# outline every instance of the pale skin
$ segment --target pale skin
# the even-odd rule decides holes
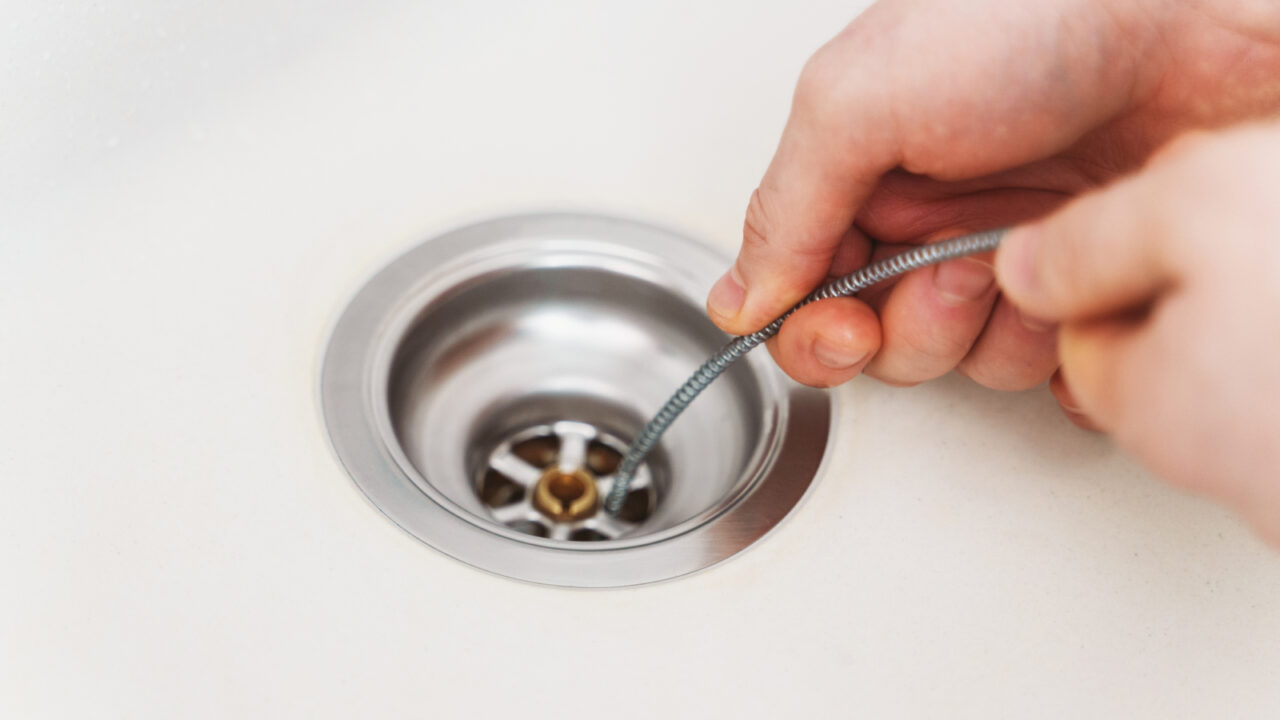
[[[888,287],[810,305],[794,315],[769,346],[780,366],[802,383],[831,387],[863,372],[891,384],[910,385],[956,370],[991,388],[1017,391],[1048,382],[1068,417],[1083,427],[1104,430],[1162,477],[1230,504],[1272,542],[1280,546],[1280,230],[1280,124],[1271,119],[1280,115],[1280,4],[1271,0],[886,0],[874,6],[815,54],[804,69],[779,147],[748,207],[743,246],[733,267],[709,294],[708,310],[715,323],[735,335],[757,330],[824,280],[914,244],[981,229],[1017,225],[995,258],[964,259],[917,271]]]

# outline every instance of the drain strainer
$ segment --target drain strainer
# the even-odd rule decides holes
[[[626,586],[679,576],[719,562],[761,538],[796,506],[818,472],[832,429],[832,395],[788,380],[762,352],[735,365],[691,406],[648,457],[617,517],[604,513],[602,504],[627,443],[677,386],[726,340],[702,311],[702,297],[729,261],[706,247],[660,228],[609,218],[575,215],[506,217],[456,230],[416,247],[374,276],[357,294],[332,330],[320,380],[324,420],[335,451],[359,487],[383,513],[426,544],[483,569],[524,580],[568,586]]]
[[[605,513],[602,506],[626,448],[626,443],[586,423],[563,421],[527,429],[502,442],[490,453],[477,480],[477,489],[484,505],[496,521],[523,533],[560,540],[597,541],[621,538],[633,531],[650,516],[657,503],[657,492],[647,467],[642,467],[637,473],[621,509],[616,516]]]

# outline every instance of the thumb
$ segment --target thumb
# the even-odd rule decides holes
[[[1005,295],[1027,315],[1050,321],[1063,321],[1099,316],[1143,305],[1174,279],[1168,217],[1171,209],[1166,199],[1163,167],[1153,168],[1101,190],[1080,197],[1041,221],[1010,230],[996,256],[996,276]]]

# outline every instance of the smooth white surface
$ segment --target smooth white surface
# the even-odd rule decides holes
[[[840,3],[615,3],[227,2],[202,5],[138,1],[7,6],[0,27],[0,470],[7,489],[0,507],[0,717],[289,717],[554,716],[602,711],[624,717],[735,715],[1276,717],[1280,707],[1280,560],[1223,511],[1163,487],[1100,439],[1071,428],[1044,392],[998,395],[954,377],[906,391],[860,381],[844,389],[843,442],[818,490],[780,531],[735,561],[692,578],[636,590],[582,593],[528,586],[482,574],[422,547],[367,505],[327,451],[314,401],[317,362],[328,323],[367,274],[418,239],[463,221],[526,208],[589,208],[671,224],[733,248],[747,197],[773,150],[800,64],[857,10]]]

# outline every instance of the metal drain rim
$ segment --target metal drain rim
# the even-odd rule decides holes
[[[323,421],[336,456],[366,497],[380,512],[422,542],[465,563],[502,576],[544,584],[580,587],[604,587],[642,584],[681,576],[720,563],[764,537],[798,506],[820,472],[835,423],[835,395],[782,380],[769,390],[769,399],[786,411],[775,415],[772,444],[750,462],[756,474],[730,496],[700,516],[663,531],[633,539],[572,543],[542,539],[468,516],[421,477],[399,451],[379,402],[387,375],[382,370],[397,333],[431,293],[432,282],[447,274],[450,263],[474,268],[487,262],[509,263],[512,244],[547,238],[569,239],[559,247],[604,248],[630,271],[657,258],[680,258],[684,266],[723,267],[729,260],[706,246],[666,230],[636,222],[589,215],[549,214],[505,217],[453,230],[415,247],[379,271],[356,294],[331,330],[319,380]],[[663,265],[661,273],[684,273],[684,269]]]
[[[389,264],[388,270],[398,267],[417,250],[438,249],[419,265],[425,274],[388,312],[371,353],[373,417],[383,448],[422,492],[449,511],[480,528],[518,542],[552,548],[605,551],[622,549],[666,541],[707,523],[751,493],[781,449],[779,428],[789,421],[791,395],[821,393],[831,399],[833,393],[795,385],[762,354],[747,361],[766,365],[771,369],[762,380],[778,398],[776,423],[769,427],[748,466],[753,470],[737,490],[714,506],[676,526],[642,536],[568,545],[563,541],[532,536],[495,523],[458,505],[419,473],[396,441],[391,416],[376,399],[387,396],[390,372],[399,339],[407,333],[417,314],[441,293],[438,282],[462,272],[473,280],[483,278],[492,269],[555,267],[566,261],[582,262],[643,276],[654,284],[662,284],[661,270],[673,270],[662,261],[666,254],[630,246],[620,248],[615,237],[604,243],[597,238],[624,228],[667,233],[657,228],[603,216],[518,216],[479,223],[434,238]],[[557,242],[555,249],[528,246],[524,241],[508,238],[498,226],[505,221],[523,221],[554,217],[612,223],[584,234],[593,239],[574,239]],[[701,250],[717,267],[728,262],[709,248],[673,233],[663,239],[677,241],[670,250],[677,256]],[[470,230],[484,231],[492,229],[492,239],[479,247],[472,241],[462,241]],[[545,228],[539,224],[537,235],[557,236],[558,225],[548,223]],[[625,250],[626,259],[618,258],[618,249]],[[784,385],[794,385],[793,392],[784,392]],[[640,267],[652,272],[636,272]]]

